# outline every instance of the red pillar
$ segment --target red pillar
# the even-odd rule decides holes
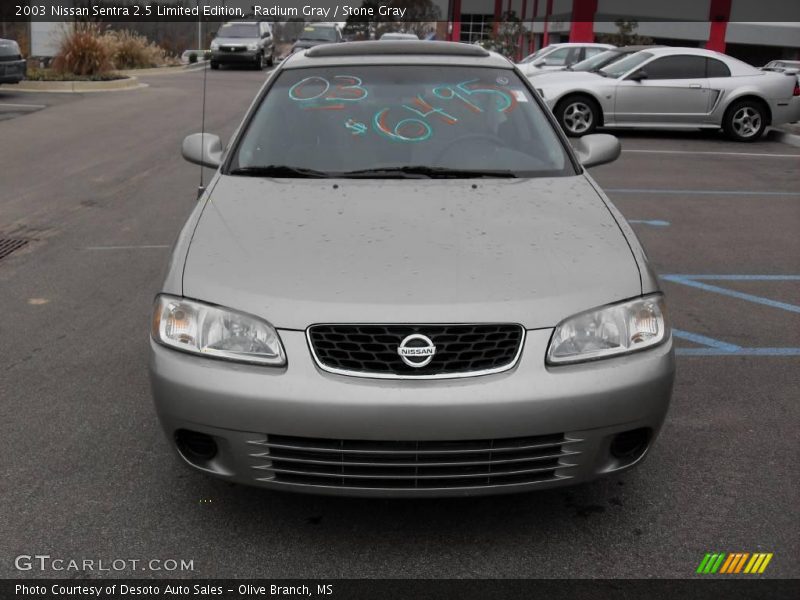
[[[452,24],[451,41],[460,42],[461,28],[461,0],[453,0],[453,11]]]
[[[594,41],[594,33],[593,31],[594,19],[597,8],[597,0],[574,0],[573,4],[572,19],[570,33],[569,42],[578,42],[589,43]]]
[[[502,0],[495,0],[494,4],[494,8],[493,31],[494,35],[497,35],[498,30],[500,21],[502,16]]]
[[[549,45],[549,18],[552,12],[552,6],[553,0],[547,0],[546,7],[543,32],[542,47],[545,47]]]
[[[538,0],[534,0],[533,5],[533,11],[531,21],[531,31],[530,42],[528,50],[528,54],[534,53],[535,49],[535,34],[533,33],[535,21],[538,13]]]
[[[707,49],[721,52],[725,51],[726,45],[725,41],[727,26],[730,16],[732,0],[711,0],[709,12],[710,30],[709,35],[709,39],[706,45]]]

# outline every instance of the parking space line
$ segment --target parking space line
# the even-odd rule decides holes
[[[684,340],[704,346],[703,348],[685,348],[679,347],[675,349],[676,355],[693,356],[800,356],[800,347],[753,347],[747,348],[725,342],[705,336],[673,328],[672,333],[675,338]]]
[[[629,219],[628,222],[632,224],[642,224],[651,226],[656,227],[667,227],[670,225],[670,221],[660,220],[641,220]]]
[[[757,153],[743,152],[700,151],[668,150],[629,149],[624,149],[622,153],[660,154],[674,154],[681,155],[685,154],[702,155],[713,155],[724,156],[745,157],[774,158],[789,158],[800,159],[800,154]]]
[[[47,105],[31,104],[26,104],[4,103],[0,103],[0,108],[5,107],[17,108],[21,108],[42,109],[47,108]]]
[[[733,352],[741,349],[741,346],[728,343],[705,336],[673,328],[672,332],[674,337],[692,342],[693,343],[710,347],[720,351],[728,352]]]
[[[723,195],[746,196],[800,196],[800,192],[784,191],[753,191],[731,190],[696,190],[662,189],[629,188],[604,188],[605,193],[632,194],[647,194],[680,195]]]
[[[794,347],[783,347],[745,348],[741,348],[731,351],[708,347],[710,348],[675,348],[675,354],[681,356],[800,356],[800,348]]]
[[[705,278],[701,276],[662,275],[661,279],[710,292],[716,293],[759,304],[791,312],[800,313],[800,306],[742,292],[704,283],[698,279]],[[797,280],[799,276],[789,275],[783,280],[792,281]],[[771,276],[771,281],[780,281],[779,276]],[[759,276],[747,276],[755,280]]]
[[[86,250],[119,250],[142,249],[167,249],[171,246],[167,245],[122,245],[120,246],[92,246],[84,248]]]

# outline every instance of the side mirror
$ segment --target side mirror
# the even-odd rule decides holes
[[[620,156],[621,150],[621,145],[619,141],[615,136],[607,134],[591,134],[580,138],[575,141],[574,146],[581,164],[587,168],[612,162]]]
[[[643,69],[639,69],[627,78],[633,81],[639,82],[644,79],[648,78],[647,72]]]
[[[217,169],[222,163],[223,150],[220,138],[215,135],[206,133],[202,134],[193,134],[185,138],[182,145],[182,155],[184,159],[192,163],[202,166]]]
[[[547,64],[547,60],[545,59],[539,59],[533,63],[533,66],[538,67],[546,66]]]

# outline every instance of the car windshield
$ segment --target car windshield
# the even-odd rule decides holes
[[[546,48],[542,48],[538,50],[532,54],[528,56],[521,61],[521,64],[523,64],[531,62],[539,57],[543,54],[545,50],[551,49],[551,46]]]
[[[521,80],[509,69],[427,66],[373,66],[288,69],[282,72],[261,103],[244,134],[230,165],[230,174],[300,177],[319,176],[429,177],[521,177],[572,175],[576,173],[551,123]]]
[[[626,53],[621,53],[617,51],[608,50],[577,63],[566,69],[573,71],[589,72],[595,71],[613,62],[620,60],[629,55]]]
[[[654,55],[648,52],[637,52],[621,60],[614,62],[598,71],[602,75],[613,78],[617,78],[622,76],[646,61]]]
[[[217,37],[226,38],[253,38],[258,37],[258,26],[255,24],[241,24],[226,24],[220,27],[217,33]]]
[[[336,41],[336,31],[333,27],[305,26],[298,39],[310,41]]]

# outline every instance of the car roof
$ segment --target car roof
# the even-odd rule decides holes
[[[284,63],[285,68],[302,68],[346,64],[413,64],[417,65],[432,64],[444,64],[498,67],[510,69],[514,67],[506,58],[475,45],[454,42],[405,40],[401,41],[385,41],[350,42],[337,44],[325,44],[291,55]]]
[[[664,47],[650,48],[645,50],[658,58],[660,56],[681,55],[700,56],[720,60],[730,68],[732,76],[758,74],[760,70],[740,60],[725,54],[707,49],[686,47]]]
[[[629,45],[610,49],[611,52],[636,52],[644,50],[651,50],[657,48],[662,48],[665,46],[659,45]]]
[[[564,42],[558,43],[550,44],[543,49],[562,47],[579,47],[598,47],[611,49],[616,47],[612,44],[598,43],[571,42],[570,42]]]

